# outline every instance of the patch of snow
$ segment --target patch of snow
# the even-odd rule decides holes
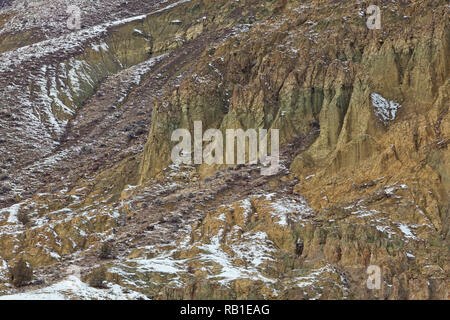
[[[142,259],[144,258],[136,259],[132,259],[127,261],[137,263],[138,267],[138,271],[142,272],[146,272],[148,271],[165,273],[172,274],[176,274],[184,271],[180,268],[179,264],[183,264],[184,260],[176,260],[178,261],[173,260],[171,256],[171,251],[170,253],[149,259]]]
[[[245,278],[255,280],[261,280],[265,282],[275,282],[274,280],[264,277],[257,269],[233,266],[232,259],[221,247],[220,240],[219,241],[222,231],[211,239],[209,244],[204,244],[198,248],[204,252],[200,254],[200,260],[205,261],[213,262],[221,267],[221,272],[218,274],[210,275],[209,279],[220,279],[218,282],[225,285],[231,281],[238,279],[243,279]],[[262,257],[260,256],[258,261],[262,262]]]
[[[128,290],[116,284],[109,284],[107,289],[99,289],[93,288],[81,281],[78,277],[71,275],[64,280],[48,287],[27,292],[10,295],[0,296],[0,300],[124,300],[147,299],[147,297],[137,292]]]
[[[8,265],[6,261],[1,259],[0,260],[0,280],[6,281],[7,279],[8,269]]]
[[[7,222],[10,223],[14,224],[18,223],[17,214],[21,206],[21,203],[17,203],[19,204],[15,204],[7,208],[1,209],[0,210],[0,215],[5,214],[9,214]]]
[[[276,251],[272,242],[268,238],[267,234],[260,231],[252,234],[247,233],[242,236],[240,240],[237,244],[232,244],[230,247],[235,254],[236,257],[250,261],[253,266],[258,267],[266,261],[273,261],[273,258],[271,258],[270,254]]]
[[[412,232],[408,226],[409,225],[403,224],[405,223],[400,223],[398,227],[402,232],[406,238],[411,239],[417,239],[415,235]]]
[[[272,215],[278,219],[277,224],[284,226],[288,226],[288,220],[294,223],[302,221],[304,217],[309,217],[313,214],[312,210],[304,199],[299,199],[295,200],[293,199],[284,198],[278,199],[269,205],[273,208]]]
[[[50,256],[53,258],[58,260],[62,258],[61,257],[58,253],[52,252],[50,252]]]
[[[380,212],[376,211],[378,210],[372,209],[370,210],[362,206],[356,209],[356,210],[351,212],[352,215],[356,215],[360,218],[366,217],[379,214]]]
[[[327,265],[321,268],[312,270],[308,275],[297,278],[296,285],[301,288],[305,288],[313,286],[317,287],[319,280],[325,276],[323,275],[327,273],[332,274],[338,274],[340,278],[340,282],[335,284],[344,290],[344,294],[348,292],[347,284],[347,280],[340,274],[336,268],[329,265]]]
[[[379,231],[385,233],[387,233],[389,238],[391,238],[391,236],[397,234],[394,232],[390,231],[390,230],[389,226],[381,226],[377,225],[376,228]]]
[[[187,2],[189,2],[192,0],[181,0],[179,1],[174,3],[163,8],[158,10],[151,13],[150,15],[157,13],[160,13],[170,9]]]
[[[104,51],[104,52],[109,50],[109,46],[104,42],[103,42],[99,44],[93,44],[91,45],[92,49],[98,52]]]
[[[390,101],[384,98],[380,94],[372,93],[371,96],[372,101],[372,105],[374,108],[374,112],[377,118],[385,123],[386,123],[395,119],[397,111],[401,106],[400,104],[394,101]]]

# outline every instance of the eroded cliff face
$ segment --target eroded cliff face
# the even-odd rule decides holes
[[[0,97],[2,106],[2,201],[4,209],[0,209],[0,277],[4,282],[0,289],[5,295],[18,292],[6,286],[8,270],[21,256],[35,268],[35,278],[43,281],[21,290],[33,295],[46,295],[62,286],[51,286],[79,266],[83,282],[89,280],[93,269],[105,264],[110,285],[131,289],[130,299],[144,296],[159,299],[263,298],[278,299],[449,299],[449,104],[450,40],[449,7],[446,1],[383,4],[381,30],[367,29],[365,11],[370,2],[284,1],[190,1],[155,3],[140,16],[115,21],[101,20],[104,24],[23,47],[12,48],[3,40],[17,35],[11,32],[2,37],[1,81],[9,84]],[[171,163],[172,131],[183,127],[193,132],[193,122],[201,120],[205,129],[280,129],[281,169],[275,176],[261,176],[260,165],[231,167],[223,165],[176,166]],[[382,269],[381,289],[372,291],[366,285],[368,265]],[[115,259],[99,260],[98,252],[105,241],[115,248]],[[69,291],[67,298],[112,297],[90,291],[85,295]],[[17,219],[26,214],[30,221],[23,226]],[[64,281],[79,281],[72,277]]]

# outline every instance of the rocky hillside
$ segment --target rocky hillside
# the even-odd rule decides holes
[[[449,229],[450,157],[448,146],[450,131],[450,6],[447,1],[203,0],[149,0],[107,1],[75,0],[27,1],[0,1],[0,298],[113,299],[450,299]],[[193,131],[195,121],[201,121],[205,129],[280,129],[280,170],[272,176],[261,175],[261,165],[175,165],[171,160],[171,133],[180,127]],[[374,3],[380,7],[381,29],[367,28],[368,7]],[[69,6],[80,8],[80,30],[68,29]],[[380,269],[379,288],[367,286],[368,268]],[[33,270],[18,282],[18,269]]]

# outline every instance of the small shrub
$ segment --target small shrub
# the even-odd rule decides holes
[[[27,285],[32,280],[33,272],[32,268],[21,258],[10,271],[10,280],[12,284],[16,287],[19,287]]]
[[[18,213],[17,217],[18,221],[24,225],[24,226],[28,225],[28,224],[30,221],[30,219],[27,213],[23,211],[22,211]]]
[[[89,284],[91,287],[98,288],[106,288],[106,283],[105,285],[106,279],[106,271],[105,267],[101,267],[92,271],[89,278]]]
[[[193,274],[195,273],[195,268],[194,270],[193,266],[189,265],[187,269],[188,273]]]
[[[5,194],[11,191],[11,188],[7,186],[3,185],[0,185],[0,194]]]
[[[105,242],[102,246],[100,251],[99,258],[102,259],[109,259],[114,258],[113,247],[110,243]]]

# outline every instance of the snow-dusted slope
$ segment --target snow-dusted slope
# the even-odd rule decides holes
[[[64,280],[54,284],[54,285],[40,289],[17,294],[0,296],[0,300],[138,300],[147,300],[146,296],[122,287],[116,284],[106,284],[107,288],[103,289],[99,289],[93,288],[83,282],[77,276],[69,276]]]

